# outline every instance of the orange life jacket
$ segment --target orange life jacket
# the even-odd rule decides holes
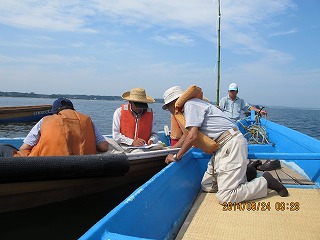
[[[132,139],[140,138],[145,140],[147,142],[149,139],[151,135],[152,126],[153,118],[153,113],[151,108],[149,108],[143,112],[144,113],[140,116],[141,117],[136,119],[132,113],[130,108],[130,104],[123,104],[121,107],[120,129],[121,134],[122,134]]]
[[[171,115],[171,123],[170,134],[170,138],[175,140],[179,140],[183,134],[183,133],[174,115]]]
[[[186,133],[189,131],[185,128],[186,122],[183,113],[183,109],[185,102],[189,100],[189,99],[196,98],[202,99],[203,98],[203,94],[202,89],[198,87],[195,85],[191,85],[178,99],[175,104],[175,112],[174,116],[179,123],[183,132]],[[198,138],[197,142],[193,145],[198,148],[199,148],[205,152],[210,154],[214,152],[219,146],[220,145],[204,134],[203,134],[200,130],[198,134]]]
[[[80,113],[70,109],[65,109],[54,115],[44,117],[40,129],[41,136],[38,143],[33,147],[30,153],[23,153],[19,156],[55,156],[78,155],[87,155],[96,153],[96,142],[93,124],[89,116]]]

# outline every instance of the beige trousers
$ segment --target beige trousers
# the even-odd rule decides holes
[[[238,134],[215,152],[215,154],[209,161],[207,170],[204,175],[201,183],[203,191],[210,192],[216,192],[216,196],[220,204],[227,202],[236,203],[261,198],[267,196],[267,180],[263,177],[259,177],[247,183],[246,174],[248,159],[247,160],[248,150],[246,141],[242,134]]]

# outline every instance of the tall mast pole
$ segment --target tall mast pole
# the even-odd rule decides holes
[[[217,88],[216,101],[216,105],[219,105],[219,101],[220,83],[220,27],[221,19],[220,4],[220,0],[218,0],[218,34],[217,32],[218,37],[217,42],[218,46],[217,61]]]

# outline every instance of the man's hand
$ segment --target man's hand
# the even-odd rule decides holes
[[[267,117],[267,111],[266,110],[262,110],[259,112],[263,115],[266,115]]]
[[[165,163],[168,164],[172,162],[176,162],[175,161],[173,157],[173,154],[168,154],[168,155],[165,160]]]
[[[144,139],[138,138],[134,140],[132,144],[132,146],[142,146],[146,144],[146,141]]]

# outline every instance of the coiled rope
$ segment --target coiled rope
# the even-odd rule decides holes
[[[256,117],[256,123],[249,126],[246,126],[240,121],[237,122],[246,130],[246,133],[244,135],[248,142],[248,144],[268,144],[270,143],[268,139],[265,126],[261,126],[260,122],[260,118],[259,113]]]

